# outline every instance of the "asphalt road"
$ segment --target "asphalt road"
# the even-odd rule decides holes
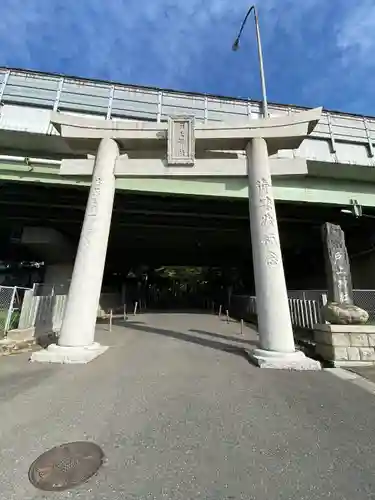
[[[98,340],[112,346],[103,356],[86,366],[65,366],[30,364],[24,354],[0,358],[0,500],[58,499],[216,499],[319,500],[323,498],[357,500],[375,498],[375,396],[326,372],[293,373],[259,369],[251,366],[238,349],[241,345],[250,345],[256,336],[247,327],[244,338],[240,339],[238,324],[221,321],[216,317],[197,315],[159,315],[139,316],[109,333],[102,326],[98,330]],[[97,476],[75,490],[59,493],[42,493],[29,483],[27,475],[29,465],[41,453],[58,444],[77,440],[92,440],[103,448],[108,460]]]

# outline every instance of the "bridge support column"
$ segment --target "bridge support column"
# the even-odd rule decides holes
[[[47,350],[33,353],[32,360],[37,361],[64,363],[87,363],[105,351],[108,348],[94,342],[94,338],[98,306],[100,297],[111,222],[115,190],[115,177],[114,173],[115,161],[119,154],[118,144],[112,139],[101,139],[95,163],[91,186],[73,272],[72,279],[58,344],[49,346]]]
[[[255,283],[257,302],[258,326],[260,341],[260,349],[255,350],[250,353],[252,360],[261,367],[270,368],[301,369],[319,369],[319,363],[306,357],[302,352],[295,350],[294,338],[290,315],[283,264],[271,178],[266,140],[262,138],[253,138],[246,147],[248,170],[250,223]]]

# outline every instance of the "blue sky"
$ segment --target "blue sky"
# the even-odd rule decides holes
[[[244,34],[240,51],[233,53],[230,47],[250,3],[246,0],[0,0],[0,65],[32,69],[146,85],[259,99],[260,91],[253,24],[249,23]],[[322,105],[326,108],[375,116],[375,0],[260,0],[258,4],[267,80],[269,101],[310,106]]]

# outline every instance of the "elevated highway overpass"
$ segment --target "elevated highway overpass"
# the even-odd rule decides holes
[[[22,178],[23,180],[65,184],[84,183],[84,179],[69,179],[59,176],[60,159],[70,157],[77,157],[77,152],[61,139],[58,132],[51,123],[51,111],[67,113],[76,117],[94,118],[99,120],[114,119],[119,121],[134,120],[165,122],[170,115],[192,115],[200,123],[243,123],[247,120],[258,120],[261,115],[261,104],[255,101],[132,86],[122,84],[11,69],[0,68],[0,118],[1,178],[6,179]],[[353,197],[363,206],[374,206],[375,196],[368,182],[375,181],[375,118],[324,111],[318,124],[310,135],[297,150],[280,150],[270,158],[284,159],[303,158],[307,160],[307,171],[297,172],[299,176],[283,175],[282,171],[275,172],[275,198],[281,200],[340,204],[348,204]],[[130,179],[117,179],[117,188],[121,189],[148,192],[167,192],[208,196],[247,197],[246,182],[243,176],[232,175],[229,167],[218,174],[212,175],[209,180],[195,179],[194,175],[183,179],[154,179],[140,178],[134,173]],[[271,104],[269,110],[271,117],[288,116],[303,111],[302,107]],[[83,158],[88,151],[82,151]]]
[[[84,175],[61,175],[62,159],[90,158],[87,148],[79,151],[64,140],[51,122],[52,113],[63,113],[79,119],[128,121],[133,120],[164,123],[170,115],[193,115],[198,123],[240,123],[261,118],[261,105],[255,101],[150,88],[0,67],[0,204],[3,258],[24,258],[34,256],[27,247],[14,245],[24,226],[54,227],[63,233],[75,246],[78,242],[90,180]],[[138,174],[136,168],[126,176],[116,178],[116,196],[108,258],[108,266],[113,269],[121,269],[125,254],[132,262],[177,263],[224,263],[228,265],[240,261],[251,267],[251,254],[248,233],[248,192],[243,150],[226,156],[210,151],[210,158],[220,166],[208,177],[190,175],[175,177]],[[340,211],[354,200],[364,207],[366,213],[371,214],[375,206],[375,118],[324,110],[318,125],[297,150],[280,150],[271,156],[273,187],[288,279],[293,287],[303,286],[297,281],[306,265],[311,271],[311,286],[321,287],[322,273],[316,271],[322,268],[320,225],[327,220],[340,223],[346,231],[350,253],[354,255],[370,250],[374,242],[372,221],[343,215]],[[271,117],[289,116],[304,110],[300,107],[272,104],[268,107]],[[354,263],[355,286],[368,286],[374,278]],[[150,159],[150,152],[128,151],[133,159]],[[303,160],[298,170],[290,161],[297,158]]]

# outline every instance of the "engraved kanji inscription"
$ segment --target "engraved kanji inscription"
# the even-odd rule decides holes
[[[349,259],[346,247],[344,233],[340,226],[329,223],[325,223],[322,229],[323,235],[325,260],[326,266],[326,273],[328,288],[328,301],[349,304],[353,304],[353,293]]]
[[[103,182],[102,178],[98,177],[94,177],[93,181],[92,194],[91,198],[89,202],[88,213],[87,211],[88,216],[93,217],[97,215],[98,202],[98,198],[100,194],[101,188],[101,186]]]
[[[181,122],[177,125],[179,125],[179,131],[177,141],[177,148],[176,146],[178,156],[181,157],[185,157],[187,153],[187,136],[188,132],[187,127],[188,124],[185,122]]]
[[[273,208],[273,201],[271,197],[267,195],[261,198],[260,197],[259,203],[260,201],[260,206],[265,208],[269,210]]]
[[[261,220],[261,225],[264,226],[272,226],[276,223],[275,222],[273,215],[271,211],[267,211],[262,215]]]
[[[269,182],[264,178],[263,178],[256,181],[256,187],[257,187],[260,199],[262,199],[269,195],[270,186],[271,187]]]
[[[276,266],[279,262],[279,257],[275,251],[269,251],[266,256],[266,262],[267,266],[271,267]]]
[[[348,285],[348,281],[345,275],[343,277],[338,279],[337,281],[338,291],[341,303],[346,303],[350,299]]]
[[[265,235],[261,241],[262,245],[268,246],[277,244],[277,240],[275,235],[271,234],[267,235]]]
[[[169,165],[193,165],[195,158],[194,117],[170,117],[168,120],[168,155],[167,160]]]

